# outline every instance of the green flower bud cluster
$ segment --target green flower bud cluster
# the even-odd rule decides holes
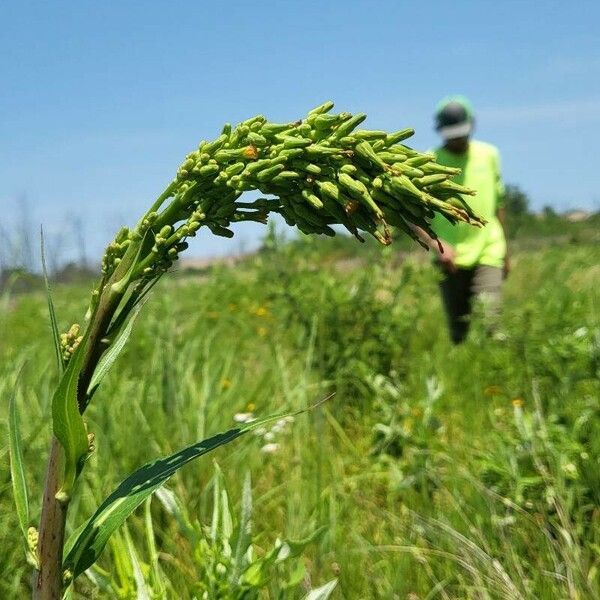
[[[70,359],[79,345],[83,338],[79,324],[73,324],[67,332],[60,335],[60,344],[61,354],[64,362],[67,363]]]
[[[260,115],[233,127],[226,125],[221,135],[212,142],[202,142],[197,150],[188,155],[178,171],[172,196],[183,208],[201,208],[205,216],[203,223],[218,235],[232,236],[228,228],[232,222],[248,219],[262,221],[269,212],[278,212],[292,225],[307,233],[335,234],[332,225],[341,224],[358,238],[360,230],[369,233],[386,245],[391,241],[388,224],[397,226],[414,237],[410,224],[416,224],[429,231],[429,220],[439,211],[452,221],[464,221],[481,224],[461,198],[472,191],[449,181],[459,171],[438,165],[432,155],[422,154],[400,143],[415,133],[410,128],[390,134],[383,131],[356,129],[366,118],[365,114],[352,115],[348,113],[330,114],[333,102],[327,102],[310,112],[305,120],[282,124],[270,123]],[[248,190],[257,190],[276,197],[276,201],[250,204],[238,202],[239,195]]]
[[[101,267],[103,275],[107,275],[113,272],[116,267],[117,267],[131,242],[130,237],[131,233],[128,227],[123,227],[118,233],[114,240],[108,246],[102,259],[102,265]]]
[[[401,143],[415,133],[410,128],[391,133],[357,128],[366,118],[366,114],[332,113],[333,103],[327,102],[308,113],[305,119],[288,123],[272,123],[262,116],[256,116],[233,127],[227,123],[219,136],[211,142],[202,141],[180,166],[174,180],[133,230],[123,229],[108,248],[103,263],[103,273],[107,278],[115,271],[132,243],[141,245],[134,273],[128,273],[128,281],[152,280],[168,269],[187,246],[185,240],[206,225],[214,235],[233,237],[230,224],[244,220],[265,223],[270,212],[280,213],[289,225],[296,226],[305,233],[335,235],[333,225],[341,225],[362,241],[361,233],[366,232],[387,246],[392,240],[390,225],[398,228],[417,240],[412,225],[420,226],[434,237],[429,220],[439,212],[452,222],[462,221],[481,226],[482,221],[472,212],[461,196],[472,192],[450,180],[459,171],[436,164],[434,156],[420,153]],[[239,200],[245,191],[258,191],[270,197],[247,202]]]
[[[29,527],[27,531],[27,562],[35,568],[39,569],[38,548],[39,539],[39,535],[38,530],[34,527]]]

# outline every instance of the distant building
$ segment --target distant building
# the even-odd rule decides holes
[[[582,222],[587,220],[592,217],[592,212],[578,209],[574,209],[568,211],[563,214],[563,218],[570,222]]]

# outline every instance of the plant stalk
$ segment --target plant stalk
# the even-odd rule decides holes
[[[59,440],[53,435],[50,447],[39,529],[38,554],[39,569],[34,573],[32,600],[62,600],[64,577],[62,565],[68,502],[56,500],[56,495],[62,485],[63,465],[63,451]],[[101,342],[122,296],[109,294],[107,300],[102,299],[99,307],[90,324],[92,328],[88,342],[87,353],[79,380],[78,393],[78,403],[81,411],[85,410],[88,386],[98,361],[104,349]]]
[[[58,501],[55,496],[61,484],[62,468],[62,448],[57,438],[53,436],[50,448],[40,523],[38,549],[39,570],[34,573],[32,600],[61,600],[63,588],[63,573],[62,564],[65,528],[68,507],[67,503]]]

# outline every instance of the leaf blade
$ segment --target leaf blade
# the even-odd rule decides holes
[[[244,480],[242,495],[241,513],[239,522],[233,562],[233,567],[230,579],[230,584],[235,584],[238,580],[244,568],[244,557],[248,548],[251,544],[252,524],[251,520],[252,516],[252,497],[251,476],[250,471],[247,471]]]
[[[112,366],[125,346],[129,338],[135,321],[143,305],[138,305],[133,311],[131,315],[126,322],[117,333],[108,350],[104,353],[95,370],[87,390],[88,398],[91,398],[100,384],[101,381]]]
[[[112,534],[142,502],[158,489],[182,466],[211,451],[234,440],[256,427],[286,415],[278,415],[252,422],[216,435],[191,445],[169,456],[144,465],[124,479],[104,501],[88,521],[66,557],[64,563],[76,577],[90,567],[98,558]]]
[[[60,343],[60,337],[54,305],[52,298],[50,284],[47,269],[44,239],[43,229],[41,227],[40,232],[41,257],[43,277],[44,281],[50,322],[54,348],[57,362],[57,366],[59,374],[62,374],[64,367]]]
[[[14,498],[20,527],[26,540],[29,523],[29,511],[27,485],[25,474],[19,423],[19,417],[16,399],[17,382],[9,398],[9,447],[11,480]]]
[[[82,416],[79,411],[77,395],[79,374],[82,368],[88,335],[87,331],[83,339],[75,351],[64,372],[52,400],[52,414],[53,432],[63,447],[65,454],[64,479],[59,494],[68,496],[82,466],[82,459],[88,454],[88,436]]]

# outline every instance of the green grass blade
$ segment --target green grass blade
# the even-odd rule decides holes
[[[150,564],[150,574],[155,592],[155,596],[161,598],[165,597],[166,591],[163,580],[163,576],[160,568],[158,551],[156,546],[155,535],[153,524],[151,508],[151,496],[145,501],[144,512],[145,532],[146,542]]]
[[[213,544],[216,543],[217,538],[221,512],[220,510],[222,473],[217,463],[214,464],[215,472],[213,479],[213,506],[211,523],[210,534],[210,539]]]
[[[47,269],[43,229],[40,229],[41,245],[41,258],[43,275],[45,286],[48,309],[50,319],[51,329],[57,364],[58,372],[62,373],[64,369],[64,363],[60,343],[60,337],[55,310],[52,298],[51,291]]]
[[[163,487],[156,490],[156,496],[162,506],[175,520],[184,536],[195,546],[199,541],[199,535],[192,525],[191,520],[184,507],[174,493],[174,492],[167,488]]]
[[[191,461],[215,449],[232,441],[256,427],[276,419],[282,418],[281,414],[256,421],[214,436],[183,449],[169,456],[143,466],[130,475],[107,497],[87,523],[65,560],[65,566],[71,570],[75,578],[96,562],[113,532],[122,525],[132,512],[147,498],[160,487],[179,469]]]
[[[16,392],[18,383],[16,383],[9,400],[9,440],[10,470],[13,494],[20,526],[26,540],[30,520],[27,489],[20,432],[18,411],[16,401]]]
[[[236,584],[244,567],[244,560],[247,550],[251,543],[252,524],[251,520],[252,514],[252,499],[251,476],[249,470],[245,477],[243,486],[242,497],[241,513],[235,549],[232,572],[230,578],[230,583]]]
[[[327,600],[335,588],[337,584],[337,579],[334,579],[322,586],[311,591],[305,596],[303,600]]]
[[[88,438],[83,419],[79,411],[77,395],[78,379],[83,363],[88,336],[87,332],[69,362],[53,397],[52,406],[53,432],[65,450],[65,461],[64,480],[59,493],[69,495],[76,478],[82,466],[84,457],[88,454]]]
[[[127,528],[125,528],[125,541],[127,550],[131,564],[136,588],[136,600],[150,600],[150,595],[142,569],[139,557]]]

